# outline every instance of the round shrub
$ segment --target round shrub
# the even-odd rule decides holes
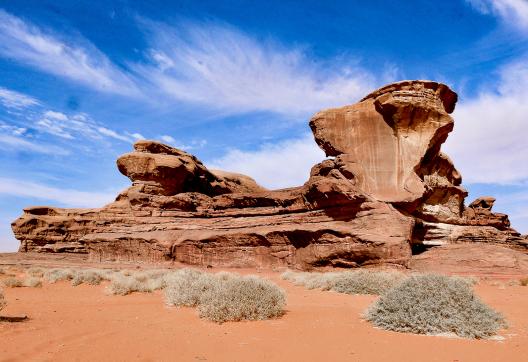
[[[209,289],[203,294],[198,310],[201,317],[220,323],[227,321],[254,320],[261,320],[273,318],[282,315],[285,304],[285,295],[284,291],[274,284],[270,282],[254,276],[248,276],[246,277],[236,277],[220,279]]]
[[[500,314],[483,303],[473,292],[471,288],[471,282],[465,279],[431,274],[411,276],[381,296],[366,312],[365,318],[376,326],[387,330],[423,334],[432,334],[453,333],[459,336],[469,338],[485,338],[493,335],[502,327],[506,326],[504,319]]]
[[[165,278],[166,287],[165,288],[165,298],[168,305],[196,307],[200,303],[202,297],[207,290],[212,288],[214,283],[217,281],[211,274],[205,273],[192,269],[182,269],[167,275]]]

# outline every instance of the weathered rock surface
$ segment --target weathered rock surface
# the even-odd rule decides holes
[[[118,170],[132,180],[132,186],[118,195],[116,201],[99,209],[62,209],[50,207],[28,207],[22,216],[11,225],[21,244],[20,251],[84,253],[97,260],[169,260],[198,265],[253,267],[287,266],[301,268],[332,266],[352,267],[376,264],[408,265],[414,245],[471,242],[500,243],[524,250],[527,242],[510,225],[506,215],[491,212],[494,198],[480,198],[465,208],[464,201],[467,193],[461,185],[462,179],[449,157],[439,151],[453,127],[451,114],[458,96],[445,85],[429,81],[406,81],[386,86],[370,94],[357,104],[319,112],[309,121],[316,141],[330,158],[314,166],[306,183],[298,187],[280,190],[266,190],[249,177],[223,171],[208,170],[197,158],[183,151],[152,141],[138,141],[133,151],[117,159]]]

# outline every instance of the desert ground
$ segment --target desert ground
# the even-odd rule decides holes
[[[228,271],[244,274],[254,274],[272,281],[284,289],[287,295],[286,314],[276,320],[231,322],[217,324],[200,318],[194,308],[166,307],[162,291],[117,296],[105,294],[106,282],[96,286],[88,285],[73,286],[68,282],[63,281],[52,284],[45,282],[41,288],[3,288],[8,304],[1,313],[0,332],[0,360],[5,361],[111,361],[139,360],[144,361],[287,361],[397,361],[525,361],[528,354],[528,316],[526,309],[528,286],[520,286],[516,275],[480,275],[475,290],[482,300],[505,316],[510,326],[493,339],[481,340],[399,333],[377,329],[362,319],[362,314],[377,296],[347,295],[329,291],[309,290],[281,279],[280,271],[235,269]],[[138,267],[125,264],[95,264],[62,257],[50,260],[40,256],[29,262],[47,266],[125,268]],[[25,264],[16,254],[4,254],[0,259],[0,266],[22,269]],[[212,268],[206,271],[215,272],[228,269]]]

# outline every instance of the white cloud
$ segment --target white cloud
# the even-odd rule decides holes
[[[57,188],[33,182],[9,178],[0,178],[0,194],[13,196],[30,198],[40,200],[53,201],[65,206],[74,207],[101,207],[115,199],[117,192],[90,192],[61,188]]]
[[[156,24],[149,24],[151,37],[151,48],[147,54],[150,58],[152,64],[135,66],[135,70],[144,77],[145,81],[151,82],[154,89],[175,100],[205,106],[229,113],[242,113],[252,111],[271,111],[285,114],[304,115],[326,107],[348,104],[366,94],[374,84],[374,77],[358,68],[353,62],[341,58],[331,62],[318,63],[313,61],[306,50],[300,47],[286,47],[268,40],[258,39],[229,26],[213,24],[191,24],[187,23],[177,28]]]
[[[68,151],[60,147],[52,145],[46,144],[38,144],[22,138],[16,135],[2,134],[0,132],[0,149],[7,152],[12,151],[21,151],[53,155],[67,155],[70,153]]]
[[[161,141],[171,144],[175,144],[176,142],[176,140],[172,137],[168,135],[163,135],[159,137]]]
[[[492,14],[501,18],[508,24],[513,24],[524,30],[528,30],[528,1],[524,0],[465,0],[470,4],[478,11],[485,14]]]
[[[44,114],[44,117],[57,120],[64,121],[68,120],[68,117],[64,114],[60,112],[51,111],[50,109],[50,111],[46,111]]]
[[[524,61],[508,65],[503,69],[499,85],[495,88],[485,89],[477,98],[461,101],[454,113],[455,123],[455,129],[449,137],[444,149],[452,158],[464,177],[465,183],[490,183],[507,184],[524,183],[528,182],[528,143],[525,138],[528,133],[527,115],[528,111],[528,65]]]
[[[236,149],[230,151],[224,156],[207,163],[208,168],[218,169],[245,174],[252,177],[260,184],[265,187],[272,189],[299,186],[308,180],[311,167],[325,158],[323,151],[318,147],[314,140],[312,135],[306,135],[302,138],[285,140],[275,144],[265,144],[255,151],[244,151]]]
[[[43,113],[41,118],[35,124],[39,130],[68,140],[79,139],[101,140],[105,138],[111,138],[126,142],[132,143],[136,140],[144,137],[138,133],[131,134],[126,131],[122,134],[107,127],[93,120],[86,114],[81,113],[79,114],[69,115],[59,112],[48,110]]]
[[[137,94],[137,88],[127,74],[115,65],[101,52],[86,40],[78,37],[69,42],[41,29],[34,25],[26,22],[0,9],[0,55],[34,67],[46,72],[73,80],[100,91],[129,95]]]
[[[1,87],[0,88],[0,104],[7,108],[22,109],[33,106],[39,105],[39,101],[36,99],[27,95],[11,90]]]

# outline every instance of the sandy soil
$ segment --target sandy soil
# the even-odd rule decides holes
[[[200,319],[193,308],[170,308],[164,305],[162,293],[110,296],[105,294],[105,286],[72,286],[68,283],[45,284],[42,288],[4,288],[9,304],[1,313],[5,316],[28,316],[29,320],[22,322],[0,322],[0,361],[52,361],[206,361],[459,361],[526,361],[528,354],[528,287],[510,286],[503,282],[482,282],[475,288],[483,300],[504,314],[509,322],[510,328],[501,332],[502,340],[474,340],[395,333],[376,329],[361,319],[361,314],[376,297],[370,296],[350,296],[332,292],[310,291],[281,280],[278,273],[261,271],[260,276],[272,279],[286,290],[288,299],[286,315],[277,320],[216,324]]]

